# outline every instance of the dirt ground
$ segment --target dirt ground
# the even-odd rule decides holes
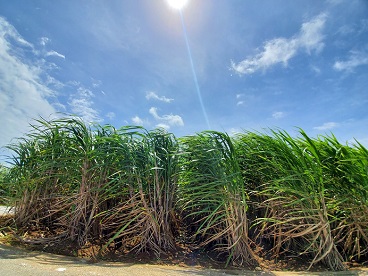
[[[307,265],[302,260],[298,262],[280,263],[274,266],[270,263],[263,266],[246,270],[232,267],[224,269],[224,263],[218,260],[214,260],[208,252],[202,252],[186,247],[181,248],[171,256],[165,256],[161,259],[147,254],[137,255],[128,255],[112,251],[97,261],[93,258],[94,254],[94,247],[89,247],[82,249],[76,251],[72,244],[62,244],[58,246],[32,245],[25,245],[16,240],[4,226],[4,222],[13,216],[6,210],[0,209],[0,275],[54,275],[62,273],[64,275],[135,275],[139,276],[190,275],[212,275],[216,276],[221,275],[266,275],[282,275],[286,276],[301,275],[336,275],[359,276],[368,275],[368,267],[356,266],[350,263],[351,268],[347,271],[341,272],[333,272],[325,271],[322,267],[313,269],[315,271],[306,271]]]
[[[278,276],[317,275],[345,275],[358,276],[368,275],[368,270],[352,270],[344,272],[303,272],[281,271],[254,271],[226,269],[213,269],[194,266],[162,265],[140,264],[124,262],[113,262],[101,261],[97,263],[91,263],[84,259],[53,254],[37,251],[31,251],[11,246],[0,244],[0,269],[1,275],[15,276],[22,275],[42,276],[45,275],[76,275],[80,276],[87,275],[99,275],[104,276],[117,275],[146,276],[172,276],[205,275],[222,276],[233,275],[256,276],[260,275],[269,276],[273,275]]]

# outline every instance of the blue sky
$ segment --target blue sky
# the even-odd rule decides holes
[[[181,12],[170,7],[165,0],[103,0],[25,1],[0,1],[0,146],[8,144],[12,138],[22,136],[33,117],[53,118],[60,112],[77,114],[87,122],[93,121],[118,127],[125,125],[142,125],[148,129],[162,126],[179,137],[208,129],[212,129],[232,133],[244,130],[261,131],[266,128],[281,128],[294,135],[297,127],[302,127],[310,136],[333,132],[341,142],[352,141],[353,137],[368,146],[368,1],[364,0],[278,0],[251,1],[245,0],[189,0]]]

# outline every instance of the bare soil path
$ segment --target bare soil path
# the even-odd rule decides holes
[[[37,251],[32,251],[0,243],[0,276],[35,276],[58,275],[82,276],[86,275],[117,276],[123,275],[130,276],[188,276],[192,275],[197,276],[222,276],[233,275],[256,276],[276,276],[325,275],[330,276],[334,275],[341,276],[368,276],[368,268],[362,268],[355,270],[351,270],[344,272],[310,272],[258,271],[219,269],[212,269],[193,266],[161,265],[141,264],[125,262],[113,262],[101,261],[97,263],[93,263],[81,258],[58,255]],[[0,216],[8,215],[13,212],[4,206],[0,206]]]
[[[58,255],[35,251],[30,251],[6,245],[0,244],[0,275],[9,276],[24,276],[69,275],[82,276],[86,275],[117,276],[121,275],[138,276],[172,276],[176,275],[180,276],[199,275],[227,276],[227,275],[262,276],[282,275],[286,276],[307,275],[335,275],[358,276],[368,275],[368,270],[352,270],[345,272],[321,272],[317,273],[305,272],[255,271],[233,270],[203,269],[204,268],[155,265],[109,262],[103,261],[96,263],[90,263],[83,259]]]
[[[212,275],[216,276],[235,275],[273,275],[275,274],[265,272],[231,271],[225,271],[209,269],[203,269],[192,267],[185,267],[137,264],[108,262],[103,261],[93,264],[79,258],[69,257],[40,252],[30,251],[0,244],[0,275],[7,275],[11,276],[28,275],[36,276],[51,275],[100,275],[107,276],[112,275],[151,276],[196,275]]]

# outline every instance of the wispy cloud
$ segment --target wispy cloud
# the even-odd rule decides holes
[[[155,93],[156,92],[149,91],[148,93],[147,91],[146,98],[148,100],[152,99],[168,103],[172,102],[174,99],[167,98],[164,96],[160,96]]]
[[[8,143],[12,137],[18,136],[27,131],[29,120],[41,116],[48,118],[60,110],[66,112],[71,112],[82,117],[87,122],[96,122],[101,121],[98,113],[93,107],[93,92],[85,88],[78,82],[71,82],[65,84],[55,79],[51,74],[54,67],[53,63],[47,63],[39,54],[45,52],[37,48],[22,37],[13,26],[2,17],[0,17],[0,95],[1,99],[0,110],[0,117],[5,128],[0,135],[0,145]],[[77,91],[69,97],[68,105],[66,106],[57,101],[57,90],[66,86],[70,86]],[[40,39],[41,48],[51,41],[45,37]],[[43,54],[56,56],[64,58],[64,56],[54,51]]]
[[[107,118],[111,120],[113,120],[115,118],[116,114],[113,112],[108,112],[106,115]]]
[[[231,61],[231,68],[237,73],[241,75],[246,74],[252,74],[260,70],[265,70],[274,65],[281,63],[285,66],[287,66],[289,60],[295,56],[303,48],[309,55],[312,51],[319,52],[324,48],[323,38],[324,37],[322,32],[327,18],[326,14],[322,13],[309,21],[302,24],[299,33],[290,38],[284,38],[282,37],[273,39],[265,42],[260,52],[253,57],[250,57],[238,63]]]
[[[65,59],[65,56],[57,52],[52,50],[53,51],[49,51],[44,55],[48,56],[52,56],[59,57]]]
[[[239,106],[244,104],[244,101],[242,99],[244,96],[244,94],[236,94],[236,98],[237,102],[236,105]]]
[[[158,128],[162,128],[168,130],[170,129],[170,126],[166,124],[162,123],[160,123],[155,126]]]
[[[161,115],[163,116],[158,115],[157,109],[156,107],[152,107],[149,109],[149,113],[158,121],[160,121],[161,124],[164,124],[168,126],[168,127],[175,126],[184,126],[184,123],[182,118],[178,115],[172,115],[174,114],[166,115]],[[167,127],[166,129],[168,129]]]
[[[94,95],[92,91],[88,89],[82,87],[78,87],[76,93],[73,94],[70,98],[68,103],[71,109],[72,113],[73,113],[79,116],[87,123],[98,122],[102,121],[102,120],[99,116],[99,115],[98,111],[93,108],[93,100]]]
[[[51,40],[49,38],[45,37],[41,37],[39,40],[40,45],[44,46],[50,42]]]
[[[24,132],[28,131],[29,120],[41,116],[48,118],[57,111],[53,102],[55,100],[56,92],[47,86],[48,81],[53,78],[48,78],[47,65],[41,60],[37,60],[37,56],[33,56],[29,59],[25,57],[24,52],[26,51],[32,54],[34,49],[32,44],[23,39],[14,27],[2,17],[0,17],[0,120],[2,128],[0,135],[0,147],[9,143],[12,138],[21,136]]]
[[[317,126],[312,129],[321,130],[329,130],[333,129],[337,127],[339,127],[339,123],[333,122],[327,122],[321,125],[322,126]]]
[[[259,94],[256,94],[255,91],[247,91],[249,92],[238,94],[236,94],[236,106],[248,106],[253,104],[260,99],[260,98]]]
[[[280,119],[284,117],[285,117],[286,114],[284,112],[278,111],[276,113],[275,111],[272,115],[273,118],[276,119]]]
[[[241,129],[239,128],[235,128],[233,127],[231,128],[227,130],[226,129],[226,133],[227,133],[232,136],[234,136],[245,132]]]
[[[320,74],[321,73],[321,69],[318,67],[314,65],[313,65],[309,68],[311,68],[311,70],[317,74]]]
[[[92,86],[95,88],[100,87],[102,85],[102,81],[101,80],[97,80],[93,78],[91,78],[92,82]],[[103,92],[102,90],[101,92]]]
[[[334,69],[338,71],[346,71],[351,72],[356,67],[364,65],[368,65],[368,53],[364,52],[351,51],[350,55],[347,60],[343,61],[336,61],[333,66]]]
[[[344,25],[342,26],[338,29],[337,33],[344,36],[347,35],[351,34],[355,32],[355,30],[352,26],[348,25]]]
[[[16,43],[21,45],[25,47],[28,47],[33,49],[33,45],[24,39],[23,38],[11,24],[4,18],[0,16],[0,38],[6,42],[1,46],[5,49],[8,49],[8,47],[11,43],[9,39],[8,41],[6,38],[10,38],[14,40]],[[13,44],[12,44],[12,46],[17,46]]]
[[[43,55],[47,57],[53,56],[54,57],[58,57],[64,59],[65,59],[65,55],[62,54],[54,50],[47,50],[45,49],[49,47],[46,47],[46,46],[51,43],[51,39],[47,37],[41,37],[39,40],[39,45],[41,45],[43,49],[39,50],[34,50],[35,53]]]
[[[133,123],[134,124],[140,126],[142,126],[144,123],[143,119],[142,119],[138,116],[136,116],[131,119]]]

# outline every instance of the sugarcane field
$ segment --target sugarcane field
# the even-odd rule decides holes
[[[131,261],[142,263],[207,267],[224,269],[322,271],[345,271],[355,267],[366,268],[368,259],[368,150],[356,140],[354,146],[341,144],[333,135],[311,138],[300,128],[298,137],[292,137],[286,131],[269,129],[262,132],[244,132],[231,136],[224,132],[204,131],[193,135],[178,138],[163,129],[148,130],[137,126],[125,126],[117,129],[109,125],[87,124],[78,117],[69,116],[52,120],[38,119],[33,121],[31,131],[7,146],[12,152],[8,167],[1,166],[0,190],[1,204],[8,207],[1,217],[1,243],[18,245],[26,248],[84,258],[94,262],[106,260]]]

